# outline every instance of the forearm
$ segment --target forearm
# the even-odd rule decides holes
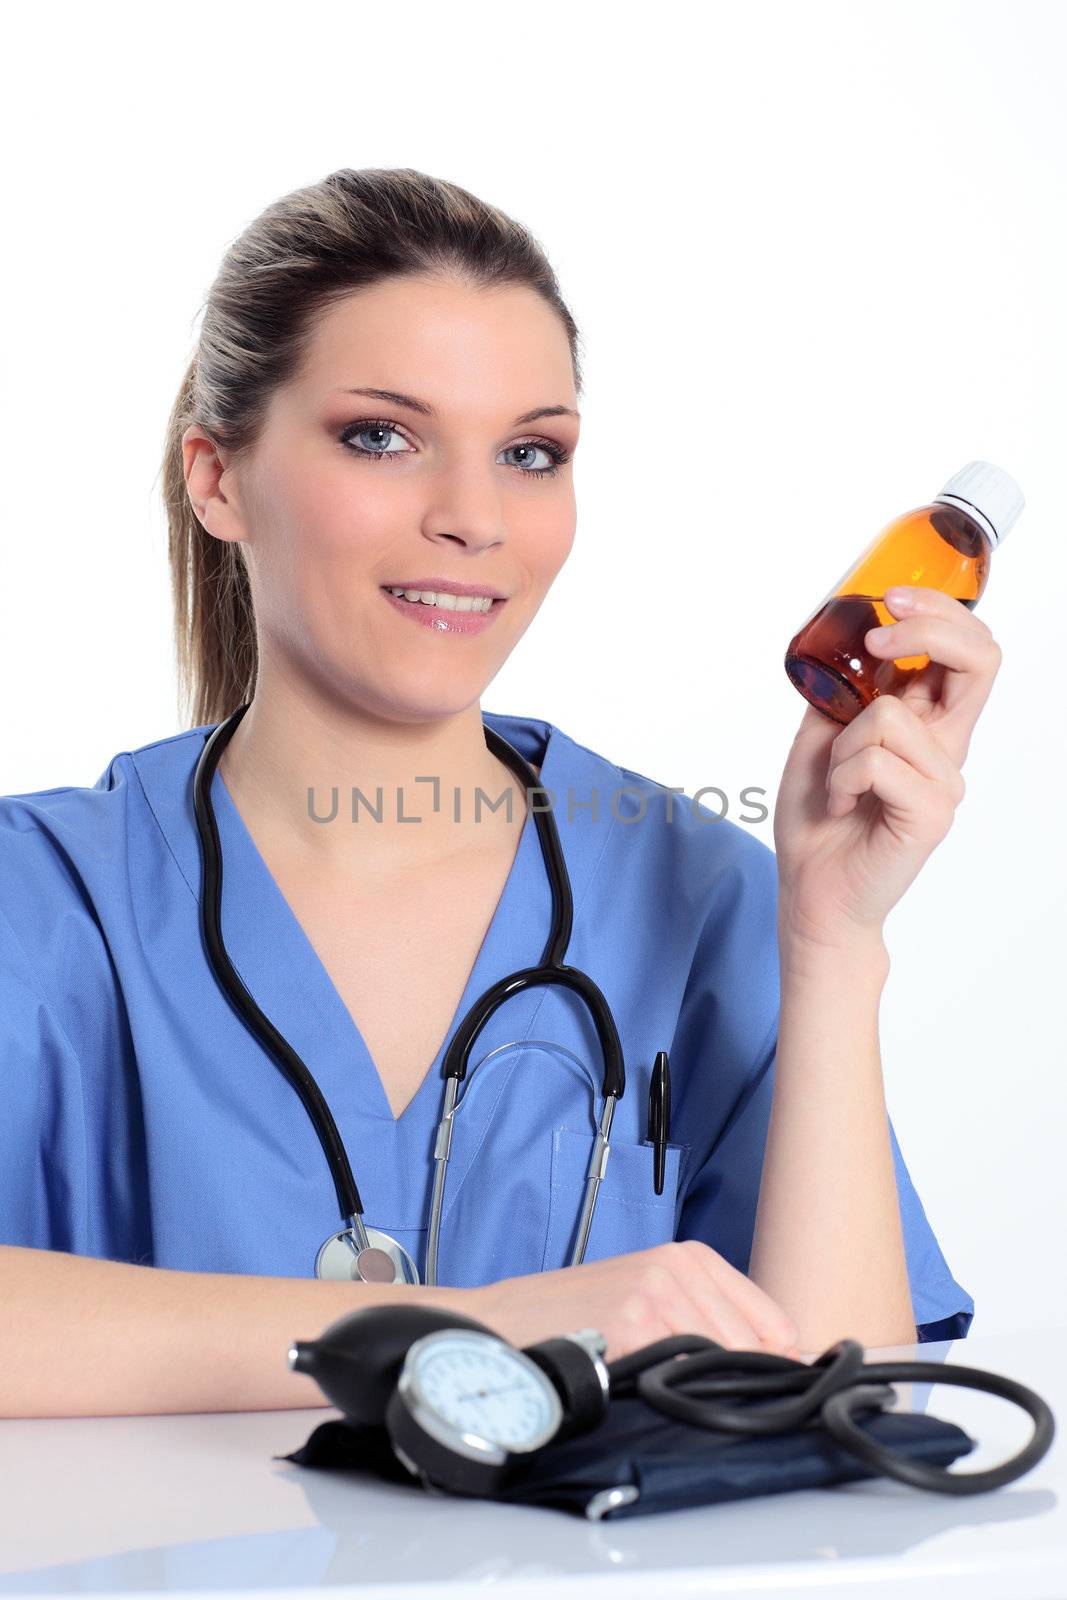
[[[312,1378],[288,1370],[287,1352],[294,1339],[314,1339],[334,1320],[361,1307],[411,1297],[460,1309],[460,1290],[234,1274],[209,1274],[152,1268],[23,1247],[0,1246],[0,1298],[5,1308],[0,1339],[0,1417],[26,1417],[149,1414],[305,1408],[328,1404]]]
[[[820,1353],[839,1338],[852,1337],[869,1347],[914,1342],[916,1338],[886,1108],[878,1036],[878,1008],[890,961],[880,938],[838,953],[799,949],[784,932],[779,920],[781,1008],[772,1109],[748,1274],[792,1316],[800,1331],[798,1346],[806,1353]]]

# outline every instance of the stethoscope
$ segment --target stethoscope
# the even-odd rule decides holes
[[[221,930],[222,862],[218,828],[209,792],[220,757],[251,702],[247,702],[214,729],[198,761],[194,778],[194,810],[202,848],[203,884],[200,900],[202,935],[214,974],[241,1018],[279,1063],[299,1095],[313,1123],[329,1163],[345,1228],[326,1239],[317,1252],[314,1271],[319,1278],[419,1284],[418,1270],[410,1254],[389,1234],[364,1224],[362,1203],[343,1143],[327,1103],[306,1065],[258,1006],[228,958]],[[484,1026],[506,1000],[529,988],[557,983],[573,990],[587,1006],[595,1025],[603,1058],[603,1110],[594,1137],[570,1266],[582,1264],[609,1155],[609,1139],[615,1104],[625,1090],[625,1070],[621,1042],[610,1007],[598,986],[582,970],[562,964],[572,932],[573,904],[569,878],[552,811],[538,809],[534,816],[553,896],[553,925],[540,965],[525,968],[499,980],[474,1003],[457,1028],[445,1055],[443,1107],[434,1149],[434,1177],[425,1262],[425,1283],[436,1286],[441,1219],[459,1086],[465,1079],[471,1051]],[[539,787],[537,774],[514,747],[483,722],[486,745],[516,773],[527,791]]]

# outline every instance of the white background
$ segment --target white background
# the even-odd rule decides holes
[[[340,166],[413,166],[468,187],[528,225],[548,252],[584,339],[578,541],[542,611],[483,699],[484,709],[544,717],[609,758],[671,785],[722,787],[739,822],[746,784],[774,791],[804,706],[781,667],[789,637],[884,523],[928,498],[968,459],[993,459],[1021,482],[1028,507],[1000,551],[979,610],[1004,649],[1004,662],[971,744],[957,821],[886,924],[892,964],[880,1018],[888,1103],[914,1179],[956,1278],[976,1297],[976,1333],[1067,1320],[1064,1043],[1063,650],[1067,231],[1067,8],[1040,3],[585,5],[515,8],[486,4],[196,4],[56,6],[10,14],[3,119],[4,258],[3,507],[0,656],[6,686],[0,793],[93,782],[114,753],[179,731],[165,534],[157,475],[167,413],[194,342],[196,313],[227,243],[271,200]]]

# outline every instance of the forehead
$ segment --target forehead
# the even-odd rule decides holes
[[[510,417],[539,404],[577,405],[568,337],[559,316],[537,292],[524,286],[474,288],[449,280],[395,277],[347,295],[318,313],[310,331],[310,342],[296,388],[318,399],[341,387],[364,386],[387,388],[425,398],[442,413],[451,406],[507,410]]]

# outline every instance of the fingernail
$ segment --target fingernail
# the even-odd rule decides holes
[[[867,638],[881,639],[887,636],[892,630],[895,624],[888,624],[870,628],[865,636]]]
[[[909,606],[915,603],[916,599],[915,591],[912,587],[900,586],[893,586],[885,591],[885,599],[893,605]]]

